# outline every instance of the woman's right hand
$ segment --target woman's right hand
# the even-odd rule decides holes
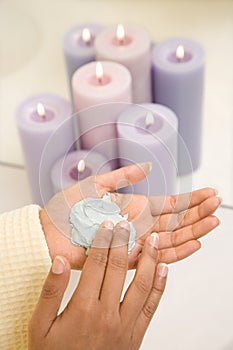
[[[97,233],[88,257],[84,265],[79,284],[65,310],[57,317],[61,301],[68,283],[70,274],[70,265],[66,259],[59,256],[54,259],[52,267],[46,280],[37,306],[32,317],[29,328],[29,350],[76,350],[93,349],[98,350],[117,349],[126,350],[139,348],[147,328],[157,308],[165,287],[167,272],[167,264],[158,263],[158,237],[156,233],[147,237],[139,260],[134,278],[121,302],[121,297],[128,267],[128,252],[129,226],[127,222],[123,222],[114,228],[112,222],[104,222]]]

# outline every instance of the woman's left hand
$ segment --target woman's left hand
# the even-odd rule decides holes
[[[112,191],[143,180],[150,170],[150,163],[143,163],[126,167],[107,173],[90,177],[61,192],[54,196],[40,213],[41,222],[52,260],[57,255],[64,255],[69,261],[73,269],[81,269],[86,259],[85,249],[74,245],[66,236],[70,236],[70,228],[69,217],[71,207],[77,202],[88,197],[102,197],[106,192],[111,192],[112,199],[119,205],[122,214],[128,213],[128,220],[132,222],[137,232],[137,237],[136,244],[129,257],[129,268],[133,268],[137,265],[138,257],[142,250],[146,237],[154,231],[158,232],[159,236],[159,260],[167,263],[171,263],[183,259],[192,254],[202,246],[198,240],[216,227],[219,223],[218,218],[212,215],[219,206],[221,202],[220,198],[216,197],[216,193],[214,189],[210,188],[205,188],[189,193],[172,196],[150,196],[127,194],[119,194]]]

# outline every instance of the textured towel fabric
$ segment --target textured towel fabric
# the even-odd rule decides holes
[[[0,215],[0,267],[1,271],[0,276],[0,350],[26,350],[28,337],[27,333],[28,325],[31,315],[39,297],[43,283],[51,264],[49,253],[39,218],[39,207],[35,205],[31,205],[20,209]]]

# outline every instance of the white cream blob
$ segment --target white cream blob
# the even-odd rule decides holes
[[[99,227],[102,222],[107,220],[111,220],[115,225],[120,222],[128,219],[128,213],[122,216],[120,213],[120,209],[117,204],[111,201],[110,193],[106,193],[102,198],[86,198],[83,200],[76,203],[71,209],[70,217],[70,221],[72,228],[72,232],[71,241],[75,244],[88,249],[91,247],[93,241]],[[130,236],[128,246],[129,253],[133,248],[135,244],[136,231],[132,223],[129,221],[130,229]]]

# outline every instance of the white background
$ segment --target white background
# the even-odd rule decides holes
[[[1,60],[0,69],[1,85],[0,116],[0,188],[0,213],[30,203],[30,197],[25,170],[7,166],[3,162],[23,166],[23,160],[14,120],[14,114],[17,104],[32,94],[46,92],[56,93],[68,97],[68,87],[61,45],[62,35],[72,26],[86,21],[107,24],[122,22],[138,23],[148,29],[153,40],[157,42],[173,36],[186,36],[201,42],[207,51],[203,146],[203,160],[201,169],[194,174],[193,187],[210,186],[217,187],[225,204],[233,204],[233,105],[232,101],[233,81],[233,1],[86,1],[56,0],[24,1],[2,0],[0,4],[1,42]],[[167,289],[161,304],[143,344],[142,350],[160,349],[165,350],[233,350],[233,253],[232,210],[221,208],[218,213],[223,224],[203,240],[203,248],[192,257],[183,262],[171,266]],[[75,285],[77,273],[73,273],[68,296]]]

